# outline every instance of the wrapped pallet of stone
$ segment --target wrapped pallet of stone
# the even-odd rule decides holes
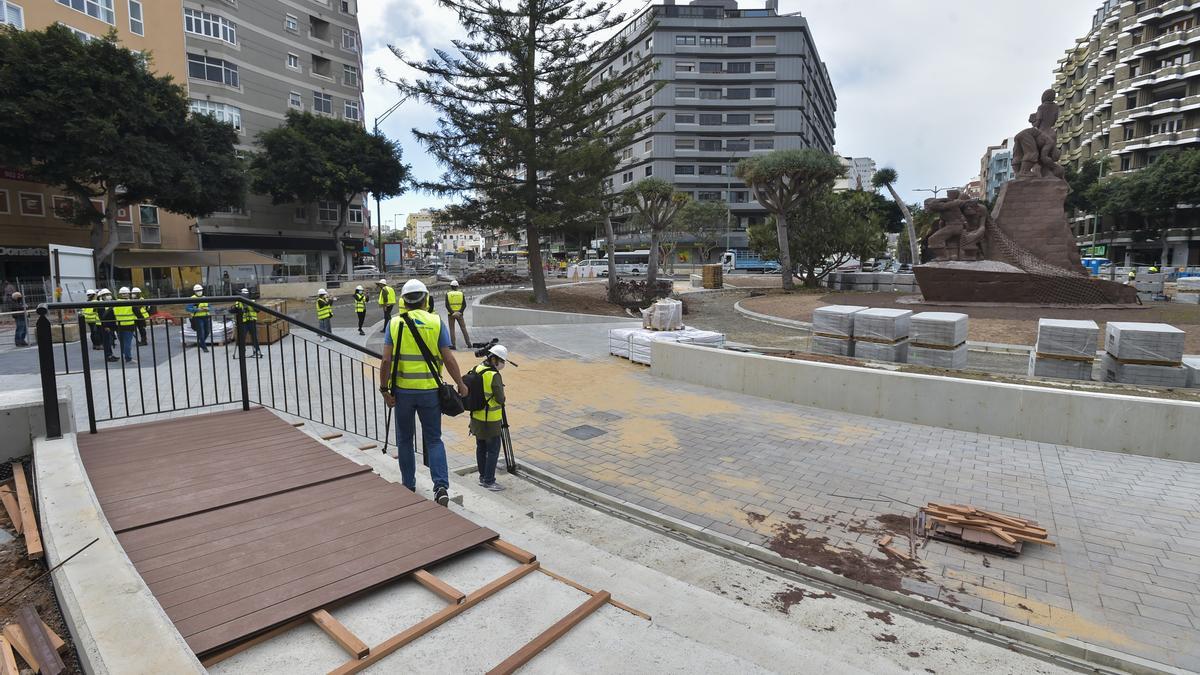
[[[967,350],[968,316],[960,313],[942,312],[923,312],[911,316],[908,363],[940,368],[959,369],[966,367],[968,355]]]
[[[1097,350],[1099,327],[1094,321],[1076,320],[1039,319],[1037,341],[1029,359],[1028,374],[1033,376],[1080,380],[1091,380]]]
[[[638,329],[628,328],[609,329],[609,340],[610,354],[628,359],[630,358],[630,336]]]
[[[813,311],[812,326],[813,335],[811,345],[811,353],[842,356],[853,356],[854,316],[867,308],[862,306],[853,306],[833,305],[818,308]]]
[[[1187,382],[1187,372],[1182,363],[1186,333],[1178,328],[1163,323],[1109,322],[1106,327],[1105,351],[1102,357],[1102,366],[1105,381],[1132,384],[1169,387],[1184,387]]]
[[[1175,301],[1190,304],[1200,304],[1200,277],[1183,277],[1177,280],[1175,295]]]
[[[1193,356],[1183,358],[1183,365],[1187,374],[1186,386],[1190,388],[1200,388],[1200,356]]]
[[[909,346],[908,342],[912,312],[908,310],[885,308],[873,308],[860,311],[854,315],[854,357],[872,360],[903,363],[907,362]]]

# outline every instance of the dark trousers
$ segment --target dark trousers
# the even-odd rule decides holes
[[[91,344],[94,349],[101,349],[103,344],[103,328],[97,323],[88,324]]]
[[[25,346],[27,343],[27,318],[25,314],[22,313],[14,315],[15,329],[15,345],[20,346]]]
[[[139,343],[146,346],[147,342],[146,320],[142,319],[137,319],[135,324],[137,329]]]
[[[243,345],[249,346],[252,342],[253,346],[253,354],[260,354],[260,345],[257,328],[257,323],[251,322],[241,324],[240,328],[241,334],[240,339]]]
[[[102,342],[105,358],[112,358],[114,355],[114,331],[104,326],[100,326],[98,327]]]
[[[392,304],[383,307],[383,332],[387,332],[393,308]]]
[[[486,485],[495,482],[495,476],[502,439],[500,435],[487,439],[476,438],[476,456],[480,482]]]
[[[358,330],[362,331],[365,319],[366,314],[365,310],[361,312],[356,312],[357,316],[358,324]]]

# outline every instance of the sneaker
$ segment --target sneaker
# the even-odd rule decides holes
[[[261,352],[260,351],[256,351],[253,355],[254,358],[263,358],[263,356]]]
[[[364,335],[365,337],[366,333],[363,330],[359,329],[358,333],[360,334],[358,335]]]
[[[449,500],[447,488],[443,487],[437,487],[435,490],[435,502],[442,506],[448,506]]]
[[[111,356],[106,358],[107,363],[108,362],[117,362],[120,360],[119,358],[114,356]]]
[[[495,482],[493,482],[484,486],[488,490],[494,492],[498,492],[503,491],[507,488]]]

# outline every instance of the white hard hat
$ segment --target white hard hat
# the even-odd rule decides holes
[[[386,279],[380,278],[376,283],[379,285],[387,285],[387,283],[388,283]]]
[[[134,294],[139,294],[143,291],[138,287],[132,287],[129,291]]]
[[[129,287],[124,287],[124,286],[119,288],[118,293],[120,295],[127,295],[131,292]]]
[[[364,290],[364,287],[361,285],[357,285],[355,289],[355,290],[360,291]]]
[[[22,293],[18,291],[14,291],[11,296],[14,299],[20,299],[24,296],[23,295]]]
[[[111,296],[111,292],[106,288],[101,288],[97,293],[98,296],[107,296],[105,295]]]
[[[192,289],[194,292],[198,292],[203,291],[203,286],[200,284],[195,284]]]
[[[416,279],[409,279],[404,285],[401,291],[401,295],[407,299],[410,295],[414,296],[421,295],[428,295],[428,290],[424,283]]]
[[[249,290],[248,288],[241,288],[240,293],[244,295],[248,295],[250,291]]]
[[[459,284],[457,280],[451,280],[450,285],[452,288],[456,288],[460,285]]]
[[[327,293],[326,289],[322,288],[318,290],[317,294],[320,295],[327,295]]]
[[[508,349],[502,345],[497,344],[490,347],[488,353],[497,357],[506,362],[508,359]]]
[[[85,293],[89,296],[95,296],[97,292],[95,289],[86,289]]]

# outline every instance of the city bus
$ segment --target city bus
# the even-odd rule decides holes
[[[649,271],[649,250],[639,250],[627,252],[615,252],[614,259],[616,270],[619,275],[628,275],[639,276]],[[595,276],[599,277],[608,276],[607,258],[589,258],[577,264],[582,268],[594,268],[594,272],[585,276]],[[661,266],[657,273],[662,274]]]

